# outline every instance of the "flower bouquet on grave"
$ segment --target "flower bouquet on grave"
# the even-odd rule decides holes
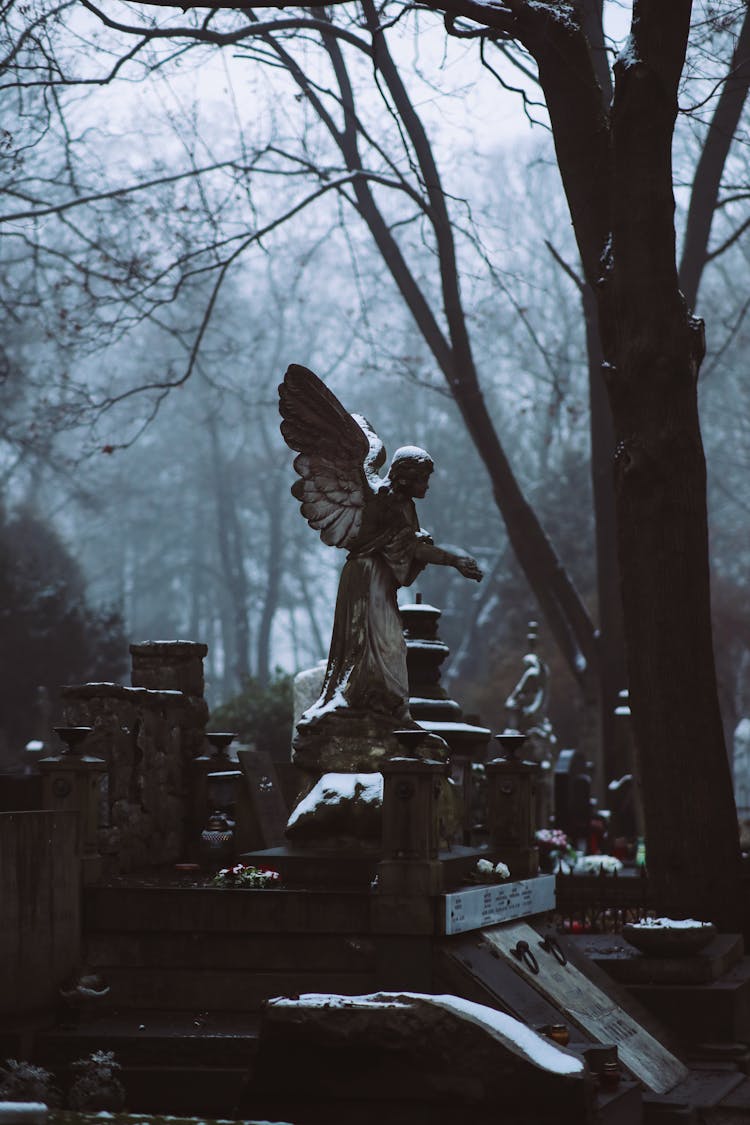
[[[622,870],[623,864],[617,857],[606,854],[597,854],[593,855],[583,855],[578,857],[573,870],[573,875],[613,875]]]
[[[566,835],[561,829],[552,828],[550,829],[540,829],[535,832],[535,843],[539,851],[540,869],[550,873],[555,873],[563,869],[563,863],[571,871],[577,860],[578,854]]]
[[[494,863],[491,861],[483,858],[478,860],[475,867],[469,876],[470,882],[481,884],[490,884],[502,882],[510,877],[510,870],[506,864],[502,862]]]
[[[275,886],[280,883],[280,875],[278,871],[268,868],[238,863],[233,866],[221,869],[212,879],[212,883],[216,886],[226,888],[244,888],[263,889]]]

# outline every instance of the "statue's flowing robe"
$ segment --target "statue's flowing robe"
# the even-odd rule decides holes
[[[386,485],[368,503],[357,540],[353,543],[340,577],[329,656],[323,691],[317,702],[304,713],[297,727],[302,728],[327,716],[348,715],[355,712],[392,717],[396,720],[409,720],[406,649],[397,603],[397,588],[410,585],[425,566],[416,559],[417,546],[424,535],[420,530],[413,500],[394,497]]]

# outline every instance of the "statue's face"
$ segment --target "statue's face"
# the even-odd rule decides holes
[[[429,487],[429,479],[433,471],[433,467],[425,463],[416,463],[412,465],[406,465],[399,468],[397,479],[399,487],[411,497],[417,499],[424,497]]]

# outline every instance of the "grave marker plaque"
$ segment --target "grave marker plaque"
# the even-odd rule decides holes
[[[623,1064],[648,1088],[658,1094],[666,1094],[688,1075],[688,1069],[608,994],[571,963],[560,964],[553,955],[540,949],[540,935],[525,922],[512,922],[502,926],[482,931],[482,937],[519,973],[537,990],[567,1015],[571,1022],[600,1042],[616,1044]],[[519,941],[525,941],[536,958],[539,972],[534,972],[526,961],[518,959],[513,953]]]
[[[555,905],[555,875],[547,875],[503,884],[480,885],[444,895],[444,932],[448,935],[479,929],[512,919],[541,913],[553,909]]]
[[[288,815],[272,759],[266,751],[239,749],[236,754],[243,776],[244,783],[241,787],[237,807],[237,846],[239,851],[256,848],[267,849],[283,845],[286,841],[284,834]]]

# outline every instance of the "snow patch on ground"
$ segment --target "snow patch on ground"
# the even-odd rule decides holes
[[[655,929],[668,930],[690,930],[699,929],[711,926],[713,923],[691,919],[683,919],[679,920],[662,917],[663,918],[645,919],[637,923],[631,923],[631,928],[636,929],[651,930]]]

